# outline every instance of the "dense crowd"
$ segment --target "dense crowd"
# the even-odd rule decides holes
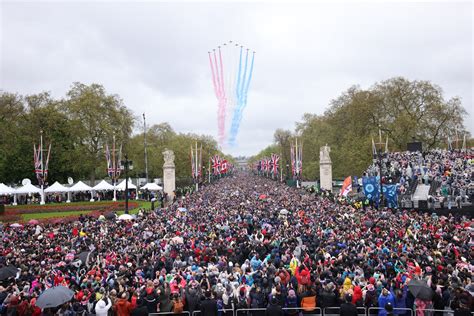
[[[11,265],[20,269],[17,275],[1,282],[0,293],[1,313],[5,315],[83,315],[88,314],[126,316],[160,312],[203,311],[203,315],[217,315],[217,309],[268,308],[271,315],[279,315],[279,307],[303,307],[306,312],[319,307],[380,307],[379,315],[409,313],[396,308],[416,308],[420,316],[426,308],[453,309],[460,315],[473,309],[474,225],[471,219],[454,215],[446,217],[409,211],[358,209],[267,179],[239,173],[177,200],[167,208],[140,212],[132,222],[83,217],[75,223],[38,225],[19,228],[4,227],[1,232],[0,266]],[[75,292],[74,299],[56,308],[41,310],[35,302],[44,290],[57,285],[67,286]],[[410,280],[424,280],[433,291],[430,299],[415,297],[408,288]]]
[[[441,197],[454,199],[458,196],[465,199],[474,194],[474,150],[470,149],[465,151],[436,149],[425,152],[393,152],[385,153],[381,159],[382,171],[382,182],[400,184],[400,189],[402,193],[407,190],[411,183],[423,183],[429,185],[436,184],[434,195]],[[367,175],[378,175],[378,160],[377,158],[367,171]]]

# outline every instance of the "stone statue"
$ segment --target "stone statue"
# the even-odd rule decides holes
[[[320,187],[325,190],[332,191],[332,164],[330,156],[330,147],[326,144],[325,146],[321,147],[320,148]]]
[[[330,153],[330,148],[326,143],[326,145],[320,148],[320,161],[323,162],[331,162]]]
[[[166,148],[165,147],[165,151],[162,152],[162,153],[164,157],[164,166],[175,166],[174,163],[175,156],[173,151]]]
[[[163,188],[164,192],[168,194],[168,199],[173,200],[175,188],[175,166],[174,162],[175,156],[173,151],[166,148],[162,153],[164,157],[163,172]]]

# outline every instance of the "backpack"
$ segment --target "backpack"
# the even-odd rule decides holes
[[[174,301],[173,308],[173,313],[176,314],[180,314],[182,313],[184,309],[184,305],[181,299]]]

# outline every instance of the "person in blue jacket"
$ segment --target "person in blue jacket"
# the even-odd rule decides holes
[[[386,288],[383,288],[383,289],[378,299],[378,305],[380,309],[378,315],[381,316],[387,316],[387,312],[385,309],[386,304],[390,302],[393,307],[395,304],[395,302],[393,294]]]

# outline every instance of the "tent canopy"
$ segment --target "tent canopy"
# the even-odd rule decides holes
[[[91,191],[92,189],[92,188],[81,181],[79,181],[71,187],[70,186],[69,191],[74,192],[78,192]]]
[[[41,189],[37,187],[36,187],[30,183],[29,184],[23,185],[23,186],[16,189],[14,193],[19,194],[24,194],[37,193],[41,193]]]
[[[140,188],[144,190],[155,191],[159,191],[163,189],[163,188],[155,183],[148,183],[142,187]]]
[[[115,187],[104,180],[103,180],[97,184],[97,185],[93,187],[93,190],[98,191],[100,191],[113,190],[114,188]]]
[[[68,192],[69,190],[70,189],[62,185],[58,182],[56,181],[54,184],[44,190],[45,193],[51,193]]]
[[[116,189],[120,191],[124,191],[125,189],[125,178],[121,183],[116,186]],[[128,182],[128,187],[129,191],[131,189],[137,189],[137,188],[129,179]]]
[[[0,195],[13,194],[15,193],[15,190],[8,186],[2,183],[0,183]]]

